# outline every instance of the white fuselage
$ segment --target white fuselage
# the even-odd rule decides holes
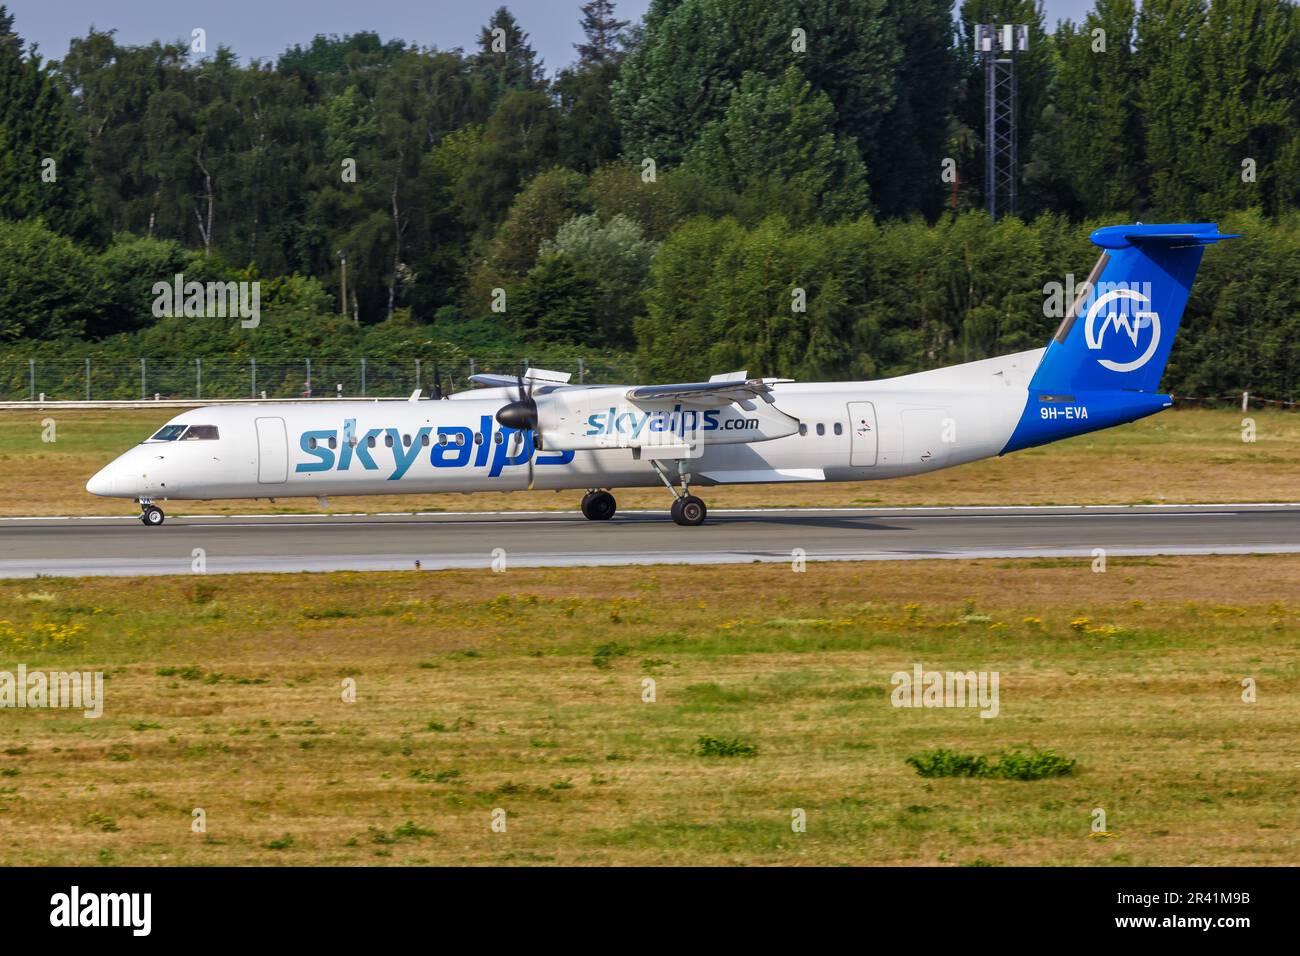
[[[148,440],[126,452],[91,479],[87,489],[97,495],[152,499],[208,499],[450,492],[506,491],[526,488],[529,478],[523,433],[501,428],[493,416],[510,397],[498,388],[439,401],[282,403],[213,406],[185,411],[169,424],[210,426],[211,439]],[[874,382],[774,384],[771,406],[800,423],[797,433],[768,440],[714,444],[706,432],[698,454],[688,460],[662,462],[675,479],[685,468],[693,485],[864,480],[912,475],[997,455],[1004,449],[1026,406],[1029,380],[1042,355],[1042,349]],[[656,486],[662,481],[649,460],[628,447],[535,452],[533,487],[541,489],[581,489]]]

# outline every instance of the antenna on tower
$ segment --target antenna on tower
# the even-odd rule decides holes
[[[1028,50],[1028,26],[1021,24],[977,24],[974,29],[974,48],[985,66],[985,191],[986,205],[991,219],[996,221],[999,213],[1017,215],[1019,173],[1018,164],[1018,90],[1015,66],[1016,56]]]

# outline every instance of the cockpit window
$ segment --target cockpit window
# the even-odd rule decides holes
[[[170,424],[165,426],[155,433],[150,440],[157,441],[173,441],[178,439],[185,430],[186,426],[182,424]]]
[[[185,433],[181,440],[219,440],[218,427],[209,425],[191,425]]]

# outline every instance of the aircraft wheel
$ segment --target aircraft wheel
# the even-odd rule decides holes
[[[147,526],[155,527],[163,524],[165,519],[165,515],[162,509],[154,505],[149,505],[142,509],[141,518],[142,522]]]
[[[613,495],[604,491],[594,491],[584,496],[582,503],[582,512],[588,520],[599,521],[608,520],[614,516],[617,506]]]
[[[703,523],[707,514],[707,508],[702,500],[692,494],[675,500],[670,512],[673,519],[677,524],[684,526],[697,526]]]

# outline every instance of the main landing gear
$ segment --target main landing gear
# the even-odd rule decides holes
[[[650,462],[668,489],[674,496],[674,501],[670,509],[670,515],[679,526],[697,526],[703,524],[707,515],[706,505],[701,499],[691,494],[689,488],[690,474],[683,462],[679,462],[679,471],[681,476],[682,490],[680,494],[675,490],[665,467],[657,459]]]
[[[154,527],[161,526],[164,522],[165,518],[165,514],[162,509],[153,504],[151,500],[147,499],[140,499],[141,511],[141,522],[147,526]]]
[[[597,521],[605,521],[613,517],[616,511],[616,501],[613,495],[606,491],[600,490],[593,490],[586,493],[581,501],[581,510],[584,516],[590,520]]]

